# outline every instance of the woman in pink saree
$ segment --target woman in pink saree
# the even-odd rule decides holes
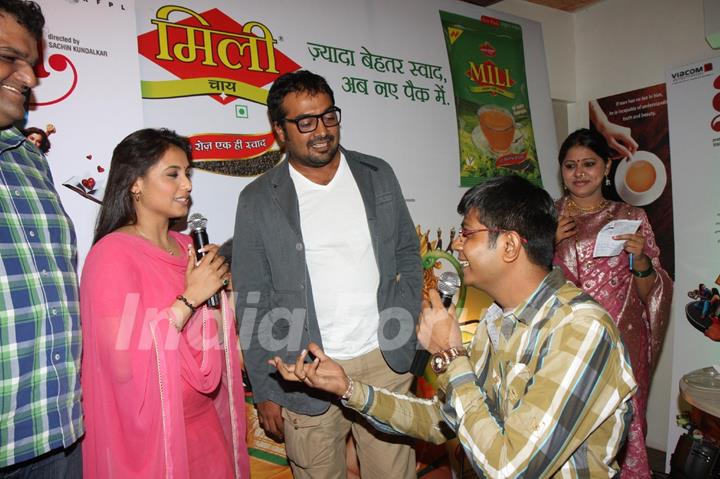
[[[85,478],[246,478],[250,476],[245,435],[244,395],[238,346],[233,315],[223,292],[220,309],[210,308],[203,304],[229,281],[228,267],[214,245],[205,247],[205,257],[197,264],[190,237],[170,230],[171,219],[187,216],[192,185],[189,175],[191,167],[189,141],[171,131],[147,129],[130,134],[114,149],[104,201],[100,211],[93,246],[85,262],[81,282],[81,314],[83,349],[81,376],[86,429],[83,447],[83,467]]]
[[[647,401],[651,378],[663,341],[669,317],[673,283],[659,263],[659,250],[644,210],[624,203],[606,200],[602,191],[603,184],[609,184],[610,164],[608,146],[604,138],[593,130],[581,129],[571,134],[562,144],[559,155],[561,173],[566,194],[556,202],[559,215],[554,262],[562,268],[567,278],[590,295],[607,310],[621,331],[638,386],[633,402],[634,416],[629,430],[625,448],[619,456],[622,478],[652,478],[645,445]],[[624,250],[617,256],[593,258],[596,236],[610,220],[640,220],[640,226],[635,234],[617,235],[615,239],[624,241]]]

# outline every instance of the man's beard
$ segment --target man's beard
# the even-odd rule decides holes
[[[322,137],[315,138],[307,142],[307,154],[299,155],[288,150],[288,158],[293,161],[306,166],[314,168],[320,168],[325,166],[331,162],[335,157],[340,145],[335,143],[335,135],[326,135]],[[330,145],[328,151],[323,153],[313,153],[313,146],[314,144],[326,142]]]

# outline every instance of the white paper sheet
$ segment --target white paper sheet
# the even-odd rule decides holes
[[[616,256],[623,250],[624,240],[615,240],[612,236],[635,233],[641,224],[641,220],[614,220],[605,225],[598,234],[593,254],[594,257],[601,257]]]

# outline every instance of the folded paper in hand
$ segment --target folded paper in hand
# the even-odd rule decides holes
[[[603,257],[616,256],[622,251],[625,240],[617,240],[613,239],[614,236],[628,234],[632,234],[636,232],[641,224],[641,220],[614,220],[605,225],[598,234],[596,239],[595,246],[593,253],[593,257]]]

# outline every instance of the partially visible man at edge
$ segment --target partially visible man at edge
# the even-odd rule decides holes
[[[39,61],[37,44],[41,39],[45,21],[40,8],[35,2],[23,0],[3,0],[0,4],[0,248],[0,409],[0,478],[82,478],[82,459],[78,440],[83,434],[79,377],[80,343],[76,240],[74,228],[58,197],[47,161],[34,144],[28,141],[13,124],[24,118],[26,101],[37,80],[32,67]]]
[[[307,349],[316,356],[312,363],[303,363],[308,353],[305,349],[294,364],[287,364],[278,356],[271,362],[288,381],[299,381],[341,397],[344,405],[370,417],[381,431],[393,432],[440,443],[455,433],[478,476],[490,478],[615,478],[619,471],[616,456],[624,440],[632,416],[631,398],[637,388],[620,334],[609,315],[592,298],[564,279],[561,269],[551,267],[557,219],[553,201],[545,191],[517,175],[492,178],[466,192],[457,209],[463,215],[462,230],[453,245],[463,265],[464,283],[486,291],[495,301],[481,319],[468,351],[463,346],[453,307],[446,311],[436,291],[432,291],[420,317],[418,340],[432,355],[430,364],[437,375],[438,393],[431,401],[400,396],[353,377],[313,343]]]
[[[362,477],[415,478],[415,453],[405,439],[379,434],[360,417],[347,415],[326,395],[307,388],[288,388],[267,363],[276,353],[291,361],[308,341],[320,342],[359,377],[400,393],[407,392],[413,377],[408,372],[416,352],[415,324],[420,308],[422,276],[418,239],[401,190],[391,167],[383,160],[340,147],[340,110],[335,104],[333,92],[323,77],[307,71],[297,71],[277,78],[268,94],[268,110],[273,130],[285,150],[285,159],[245,188],[239,197],[233,246],[232,280],[238,293],[238,317],[245,358],[261,425],[268,434],[284,441],[295,479],[345,477],[345,439],[350,432],[355,439]]]

